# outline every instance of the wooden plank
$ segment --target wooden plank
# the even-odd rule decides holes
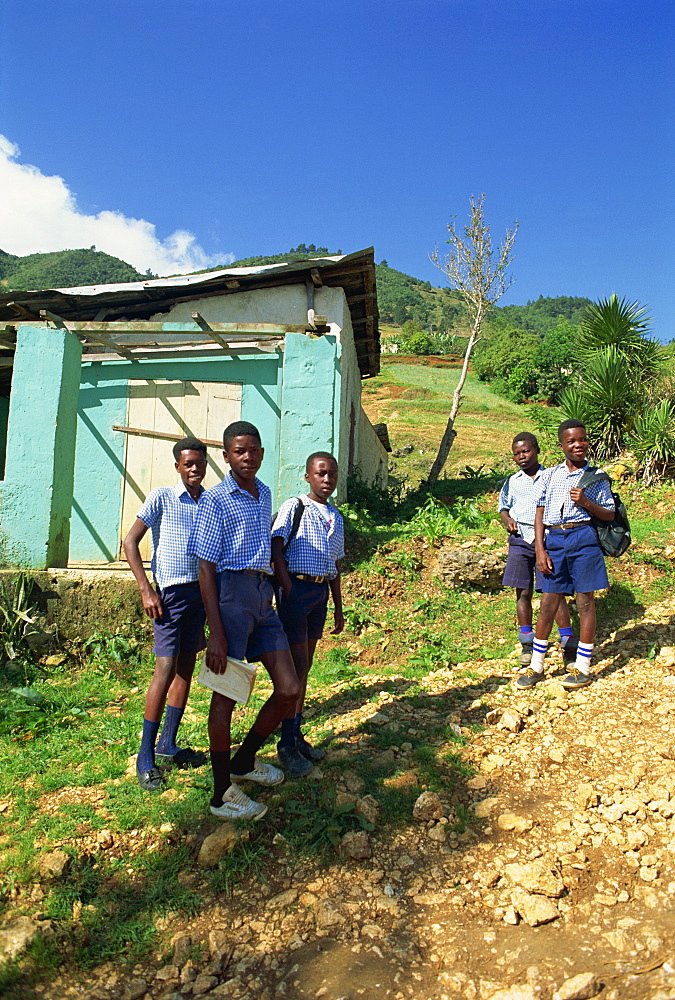
[[[205,332],[196,323],[191,330],[189,324],[184,324],[184,329],[176,330],[166,329],[163,323],[155,321],[135,320],[126,321],[118,320],[98,322],[89,321],[60,321],[71,332],[85,334],[98,334],[114,336],[121,334],[144,334],[169,336]],[[306,324],[239,323],[209,323],[209,332],[214,331],[231,339],[262,339],[266,337],[282,337],[289,332],[305,332]]]
[[[275,352],[276,348],[282,345],[284,341],[274,341],[270,340],[259,345],[255,343],[225,349],[217,348],[209,344],[207,349],[187,347],[151,350],[141,350],[131,352],[130,359],[151,360],[174,359],[177,354],[187,355],[189,351],[196,353],[201,357],[215,359],[225,356],[257,355],[262,354],[270,355]],[[87,352],[82,355],[82,362],[95,362],[119,360],[119,353],[101,353]]]
[[[213,331],[210,325],[199,312],[192,312],[192,319],[199,325],[201,329],[208,333],[209,337],[214,341],[222,348],[227,348],[228,346],[227,342],[217,333]]]
[[[184,433],[174,433],[117,425],[112,425],[112,430],[135,436],[147,437],[177,442],[187,435]],[[201,437],[200,440],[209,447],[214,447],[222,449],[222,439],[213,439]]]

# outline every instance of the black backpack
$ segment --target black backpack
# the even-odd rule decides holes
[[[630,526],[625,506],[617,493],[612,490],[612,495],[615,505],[615,517],[610,523],[591,516],[591,520],[597,532],[600,545],[604,555],[612,557],[620,557],[629,547],[632,540]],[[605,480],[612,484],[611,477],[606,473],[589,467],[584,472],[578,484],[579,489],[583,489],[592,484]]]

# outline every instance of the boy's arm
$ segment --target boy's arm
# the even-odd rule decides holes
[[[199,558],[199,582],[202,599],[206,613],[209,627],[209,636],[205,656],[207,667],[216,674],[224,674],[227,664],[228,647],[220,614],[216,580],[216,563]]]
[[[534,525],[535,537],[535,547],[537,568],[543,573],[548,575],[552,573],[553,568],[550,557],[546,551],[544,544],[544,524],[543,522],[544,506],[537,506],[535,514],[535,521]]]
[[[137,518],[123,541],[123,549],[130,568],[137,582],[142,599],[144,610],[147,616],[154,620],[162,616],[162,606],[160,597],[148,581],[140,554],[139,543],[149,528],[142,519]]]
[[[514,534],[518,533],[518,527],[516,522],[510,515],[510,509],[512,505],[509,495],[509,489],[510,479],[507,479],[501,487],[498,507],[500,520],[506,529],[510,534]]]
[[[272,537],[271,544],[272,558],[272,568],[276,577],[280,584],[286,597],[289,596],[292,586],[292,582],[290,578],[283,550],[284,546],[284,539],[281,535]]]
[[[615,508],[609,509],[590,500],[585,494],[583,489],[575,488],[570,490],[570,497],[575,504],[588,512],[591,516],[603,521],[609,522],[614,520],[615,512]]]
[[[518,526],[516,521],[512,518],[507,510],[500,510],[499,514],[501,522],[510,534],[518,534]]]
[[[336,568],[337,572],[335,577],[329,581],[330,588],[334,606],[334,627],[330,634],[338,634],[343,631],[345,623],[343,612],[341,589],[341,575],[340,562],[336,560]]]

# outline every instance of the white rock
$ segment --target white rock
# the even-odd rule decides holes
[[[579,974],[565,981],[554,995],[552,1000],[589,1000],[597,995],[600,991],[601,986],[594,974],[589,972]]]
[[[413,807],[413,817],[420,822],[435,821],[439,820],[443,815],[443,806],[439,796],[435,793],[427,791],[421,794],[416,801]]]

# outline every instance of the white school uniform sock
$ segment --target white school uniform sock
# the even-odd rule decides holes
[[[532,670],[537,673],[542,673],[544,669],[544,660],[549,644],[547,640],[540,640],[535,637],[533,641],[533,651],[531,661],[529,665]]]
[[[590,663],[594,647],[593,643],[589,644],[578,642],[577,653],[575,664],[575,668],[585,675],[590,674]]]

